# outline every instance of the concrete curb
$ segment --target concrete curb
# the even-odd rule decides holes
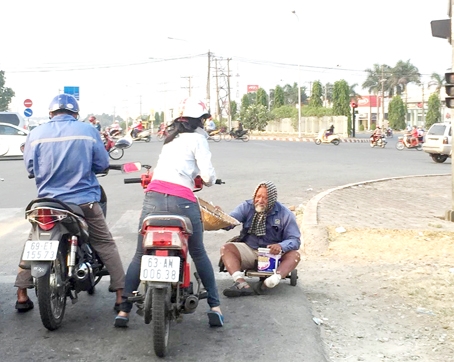
[[[251,141],[252,140],[265,140],[270,141],[268,140],[280,141],[301,142],[315,142],[315,138],[310,138],[304,137],[304,138],[285,136],[287,137],[271,136],[250,136]],[[341,138],[341,142],[348,143],[369,143],[369,139],[347,138]]]
[[[303,244],[302,249],[305,254],[315,254],[320,255],[328,249],[329,245],[328,233],[327,228],[318,224],[318,202],[332,192],[356,186],[369,184],[373,183],[400,179],[422,177],[426,177],[449,176],[451,173],[445,174],[431,174],[419,175],[401,176],[386,178],[371,180],[348,184],[329,189],[316,195],[309,200],[304,210],[301,227],[303,238]]]

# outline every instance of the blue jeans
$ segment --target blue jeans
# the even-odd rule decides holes
[[[189,252],[194,262],[195,266],[208,295],[207,302],[210,307],[215,307],[220,305],[219,296],[216,284],[213,268],[205,249],[203,242],[203,229],[199,204],[183,198],[155,192],[146,192],[139,224],[139,231],[145,217],[158,211],[164,211],[188,217],[191,221],[193,229],[193,233],[189,238],[188,244]],[[129,266],[126,274],[125,285],[123,296],[124,301],[121,306],[121,310],[129,313],[132,308],[132,303],[126,301],[126,298],[133,295],[132,292],[138,290],[140,282],[140,270],[141,258],[143,254],[142,241],[143,237],[139,232],[136,252]]]

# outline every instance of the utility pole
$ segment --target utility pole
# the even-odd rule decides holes
[[[230,131],[231,127],[232,120],[231,113],[231,99],[230,94],[231,90],[230,85],[230,69],[229,67],[231,58],[227,58],[227,77],[228,95],[228,107],[227,111],[228,119],[228,128]]]
[[[220,120],[221,114],[221,110],[219,102],[219,84],[218,65],[218,61],[219,60],[215,59],[216,73],[216,100],[217,112],[216,119]]]
[[[425,114],[424,105],[425,101],[424,96],[424,83],[422,83],[422,127],[424,127],[425,121]]]
[[[192,76],[188,76],[184,77],[180,77],[183,78],[187,78],[188,80],[188,85],[189,83],[188,87],[182,87],[184,88],[188,88],[189,90],[189,98],[191,95],[191,82]]]
[[[385,117],[384,114],[384,81],[385,83],[384,74],[384,67],[382,63],[381,85],[382,95],[382,101],[381,108],[382,106],[381,119],[381,127],[383,130]]]
[[[211,63],[210,65],[211,59],[211,53],[209,49],[208,54],[208,63],[207,76],[207,80],[206,91],[207,93],[206,97],[208,108],[211,114],[211,106],[210,87],[210,71]]]

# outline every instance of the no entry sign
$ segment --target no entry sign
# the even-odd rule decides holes
[[[32,100],[28,99],[27,98],[24,102],[24,106],[28,108],[29,107],[31,107],[33,103]]]

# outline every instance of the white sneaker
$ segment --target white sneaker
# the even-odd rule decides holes
[[[278,285],[281,279],[281,275],[279,274],[274,274],[272,275],[266,279],[265,278],[264,284],[269,288],[273,288],[277,285]]]

